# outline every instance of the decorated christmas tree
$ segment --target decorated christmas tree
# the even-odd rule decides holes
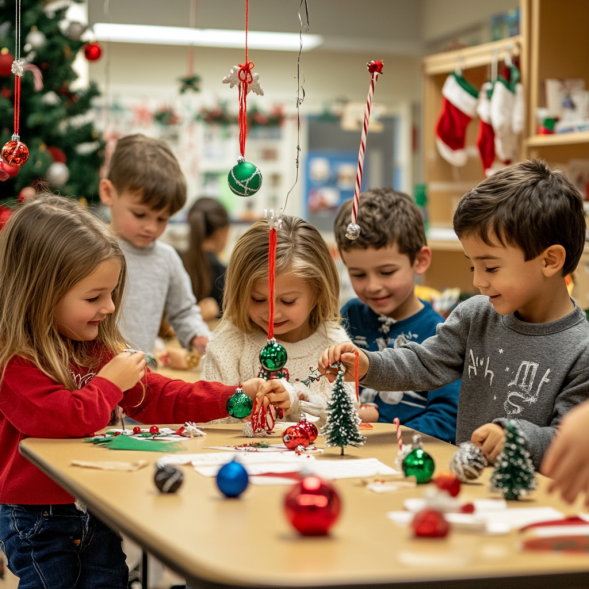
[[[62,195],[93,200],[98,195],[99,170],[103,162],[104,144],[91,119],[87,117],[93,99],[100,94],[94,82],[87,89],[73,91],[69,86],[78,76],[71,65],[81,49],[90,61],[100,57],[100,46],[96,43],[86,43],[80,39],[86,28],[82,23],[66,20],[67,2],[49,4],[41,0],[21,0],[20,57],[24,70],[21,80],[20,119],[19,139],[28,147],[30,155],[27,162],[11,172],[17,174],[0,183],[0,204],[11,206],[23,188],[45,186],[52,190],[58,190]],[[13,133],[15,78],[11,70],[15,58],[16,14],[16,0],[4,0],[0,7],[0,146],[10,140]]]
[[[503,450],[497,459],[495,470],[491,479],[491,491],[501,493],[508,500],[516,500],[534,490],[537,485],[535,471],[528,452],[525,447],[525,440],[515,421],[510,420],[505,423],[505,434],[506,438]]]
[[[331,397],[328,403],[327,410],[328,415],[326,424],[323,428],[322,433],[325,437],[326,445],[330,447],[338,446],[341,447],[341,455],[344,455],[344,447],[348,445],[355,446],[359,446],[365,443],[365,437],[361,435],[359,428],[361,421],[350,397],[344,387],[344,373],[340,370],[336,378],[333,388]]]

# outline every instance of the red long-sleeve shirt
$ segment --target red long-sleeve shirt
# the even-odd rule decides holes
[[[82,370],[77,371],[77,381],[88,383],[76,390],[69,390],[44,374],[31,362],[16,357],[8,363],[0,389],[0,504],[66,504],[74,502],[74,498],[60,487],[20,454],[18,444],[27,437],[51,438],[71,438],[84,437],[108,425],[113,407],[119,404],[129,416],[145,423],[182,423],[186,421],[203,422],[227,416],[226,402],[235,391],[235,387],[202,381],[191,383],[170,379],[149,371],[143,381],[125,393],[109,380],[96,376],[89,380]]]

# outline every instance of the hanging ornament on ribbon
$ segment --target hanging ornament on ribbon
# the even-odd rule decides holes
[[[367,64],[368,70],[371,75],[371,81],[368,94],[364,117],[359,153],[355,189],[352,208],[351,221],[347,228],[346,237],[351,240],[357,239],[360,234],[360,227],[357,222],[358,211],[363,172],[367,133],[370,120],[370,115],[375,84],[383,70],[384,65],[382,61],[372,61]]]
[[[29,156],[29,151],[27,146],[20,141],[19,130],[21,77],[24,73],[24,69],[25,63],[20,60],[20,41],[21,19],[21,0],[17,0],[16,5],[15,40],[15,57],[11,67],[11,70],[15,77],[14,104],[14,132],[10,141],[3,146],[1,153],[2,161],[11,166],[19,166],[24,164],[27,160]]]
[[[228,184],[233,193],[243,197],[250,196],[258,192],[262,184],[262,174],[256,166],[246,161],[245,156],[245,149],[247,133],[247,94],[251,91],[261,96],[265,95],[259,83],[259,74],[253,73],[254,63],[248,60],[248,36],[249,0],[246,0],[245,41],[245,59],[244,63],[232,67],[229,75],[222,79],[224,84],[229,84],[231,88],[238,85],[239,97],[239,133],[240,155],[237,163],[228,174]]]
[[[288,357],[285,348],[277,342],[274,336],[274,302],[276,261],[277,231],[281,229],[282,219],[272,211],[265,211],[264,215],[268,222],[269,228],[268,272],[269,294],[268,337],[267,343],[259,354],[260,368],[259,377],[268,380],[279,379],[283,378],[289,380],[289,373],[285,367]],[[277,409],[272,405],[266,406],[259,406],[255,402],[251,417],[251,427],[244,428],[245,435],[250,436],[264,435],[272,431],[277,417],[282,418],[282,409]]]

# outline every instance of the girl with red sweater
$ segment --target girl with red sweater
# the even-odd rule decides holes
[[[99,220],[75,201],[47,194],[20,206],[0,234],[0,449],[0,548],[7,556],[9,569],[20,579],[20,589],[60,588],[126,589],[128,573],[119,535],[76,503],[75,499],[19,454],[18,443],[26,437],[63,438],[83,437],[106,426],[117,404],[131,417],[145,423],[204,422],[227,416],[226,403],[236,387],[201,381],[193,384],[169,379],[145,369],[144,354],[121,352],[127,347],[117,328],[117,315],[125,284],[125,259],[116,240]],[[265,404],[272,403],[285,409],[290,405],[287,392],[268,392],[262,379],[252,379],[242,384],[245,393]]]

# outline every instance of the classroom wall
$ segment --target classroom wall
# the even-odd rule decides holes
[[[422,6],[422,39],[428,44],[446,38],[450,38],[487,23],[492,15],[510,10],[519,6],[519,0],[421,0]]]

